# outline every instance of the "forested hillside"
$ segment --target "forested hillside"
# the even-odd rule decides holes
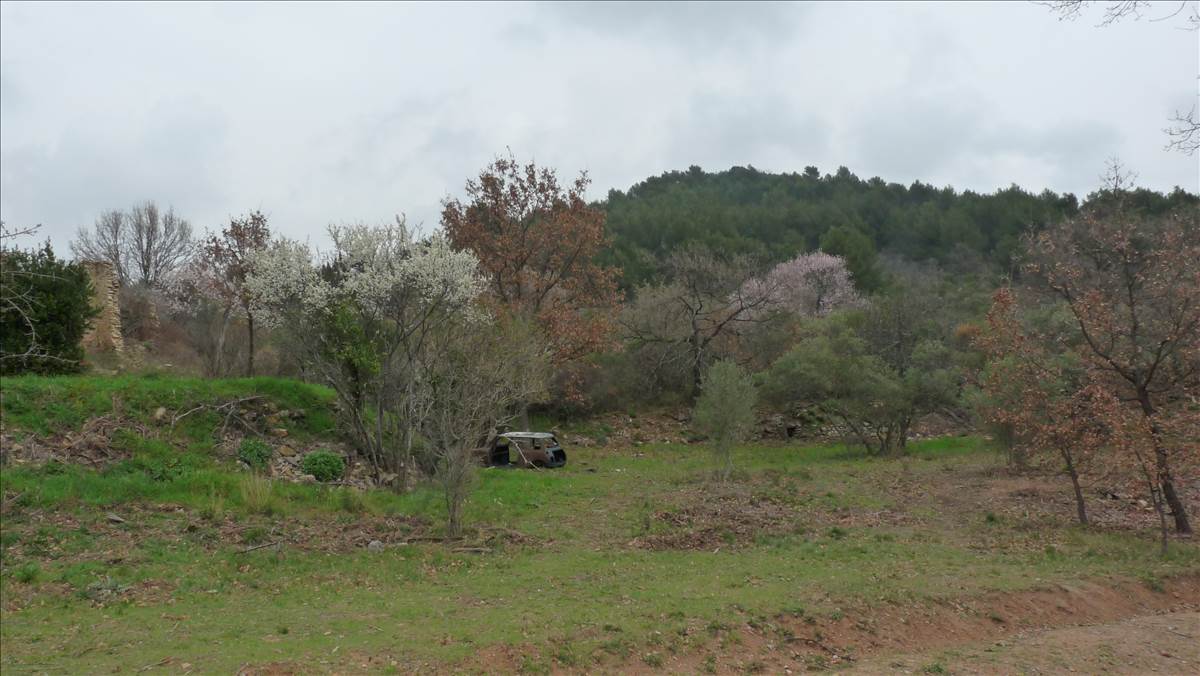
[[[683,243],[699,242],[718,252],[758,254],[778,261],[818,247],[846,258],[858,282],[869,291],[880,282],[877,272],[870,270],[874,252],[890,252],[918,261],[931,259],[944,262],[968,252],[1003,269],[1010,264],[1021,233],[1078,213],[1089,201],[1103,199],[1104,192],[1090,194],[1082,205],[1076,196],[1048,191],[1034,193],[1015,185],[989,194],[936,187],[919,181],[907,186],[876,178],[862,179],[843,166],[836,173],[822,175],[816,167],[807,167],[800,173],[771,174],[748,167],[735,167],[713,174],[694,166],[685,171],[671,171],[636,184],[627,191],[610,191],[605,203],[613,246],[610,260],[624,270],[624,283],[631,288],[654,277],[664,256]],[[1132,201],[1147,212],[1157,214],[1200,201],[1196,195],[1178,188],[1168,195],[1142,189],[1130,194]]]

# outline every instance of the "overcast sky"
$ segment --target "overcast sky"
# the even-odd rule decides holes
[[[400,211],[429,229],[438,225],[439,202],[506,147],[568,175],[587,169],[594,199],[662,172],[695,164],[712,171],[747,164],[767,171],[797,171],[814,164],[825,174],[844,164],[860,176],[990,191],[1010,184],[1083,194],[1093,188],[1108,156],[1119,156],[1152,189],[1198,188],[1198,158],[1164,151],[1167,117],[1196,103],[1200,35],[1149,18],[1098,29],[1099,13],[1062,23],[1041,6],[1029,4],[497,4],[27,4],[0,4],[0,216],[12,226],[39,223],[63,251],[70,236],[100,212],[150,198],[173,206],[199,229],[219,227],[231,215],[262,208],[278,231],[319,242],[328,222],[387,220]]]

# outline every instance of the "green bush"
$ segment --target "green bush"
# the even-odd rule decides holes
[[[248,438],[243,440],[238,450],[238,458],[254,469],[258,470],[265,469],[273,453],[273,451],[270,446],[261,440]]]
[[[0,373],[10,375],[28,372],[44,374],[78,372],[82,367],[83,352],[81,340],[97,310],[91,306],[91,285],[89,276],[81,264],[65,262],[56,258],[48,241],[41,249],[28,251],[16,250],[0,244],[0,256],[3,260],[0,273],[0,333]]]
[[[324,482],[340,479],[343,475],[345,470],[345,465],[341,456],[329,451],[322,450],[311,453],[305,456],[301,463],[301,467],[304,472],[313,476],[319,481]]]

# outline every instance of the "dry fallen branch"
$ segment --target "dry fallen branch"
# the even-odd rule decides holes
[[[282,541],[274,541],[249,547],[238,551],[237,553],[242,554],[248,553],[254,551],[268,547],[279,545]]]
[[[218,405],[208,404],[202,404],[177,415],[172,418],[171,427],[173,428],[186,417],[201,411],[211,411],[224,415],[224,420],[220,429],[217,434],[218,438],[223,438],[231,420],[235,420],[239,423],[248,431],[260,437],[262,433],[237,413],[244,404],[264,398],[259,394],[226,402]]]

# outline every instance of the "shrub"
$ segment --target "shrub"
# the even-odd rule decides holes
[[[252,468],[258,470],[265,469],[273,453],[273,451],[269,445],[262,441],[257,439],[244,439],[238,449],[238,458]]]
[[[329,451],[324,450],[311,453],[305,456],[301,463],[301,469],[307,474],[314,476],[318,481],[325,482],[337,480],[343,476],[345,469],[345,465],[341,456]]]
[[[56,258],[48,242],[41,248],[30,252],[7,248],[7,243],[0,244],[0,258],[4,259],[0,271],[0,347],[0,373],[11,375],[25,372],[42,373],[63,373],[80,371],[84,354],[81,341],[90,322],[97,312],[91,305],[91,282],[82,264],[65,262]]]

